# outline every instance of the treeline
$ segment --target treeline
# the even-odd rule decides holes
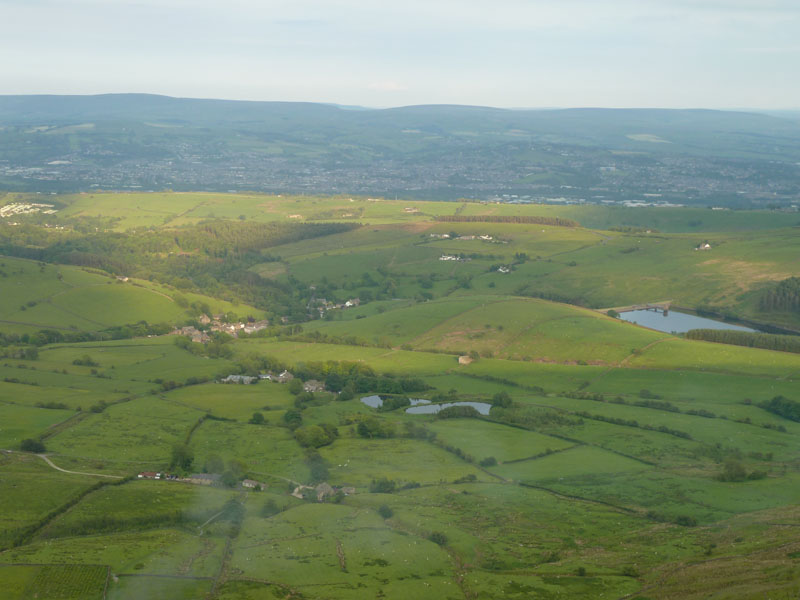
[[[164,323],[150,324],[145,321],[141,321],[137,323],[118,326],[95,332],[67,331],[51,329],[43,329],[31,334],[27,333],[20,334],[0,332],[0,347],[22,344],[22,345],[41,346],[54,343],[74,343],[91,342],[126,339],[151,335],[163,335],[170,332],[173,328],[170,324]],[[30,357],[16,356],[20,358],[36,359],[36,356]]]
[[[399,394],[424,391],[432,388],[421,379],[404,376],[396,377],[390,374],[377,375],[369,366],[359,362],[349,361],[325,361],[319,362],[299,363],[292,371],[295,376],[305,381],[312,380],[324,381],[326,389],[335,392],[363,393],[374,392],[381,394]]]
[[[663,425],[659,426],[638,423],[638,421],[631,419],[625,419],[596,414],[592,414],[587,411],[577,411],[574,414],[583,418],[600,421],[612,424],[658,432],[689,440],[692,439],[691,435],[685,432],[667,427]]]
[[[764,293],[761,298],[760,303],[760,310],[767,312],[800,312],[800,277],[792,277],[778,283],[775,288]]]
[[[687,339],[698,340],[756,348],[774,350],[795,353],[800,353],[800,336],[782,335],[760,333],[729,330],[701,329],[688,330],[685,335]]]
[[[530,224],[546,225],[564,227],[580,227],[579,223],[573,220],[556,217],[536,216],[509,216],[487,215],[442,215],[434,217],[436,221],[447,222],[462,222],[495,223]]]

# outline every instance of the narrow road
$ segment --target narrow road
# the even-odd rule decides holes
[[[78,472],[66,470],[55,465],[46,455],[42,454],[35,454],[44,460],[48,465],[57,470],[65,473],[72,474],[92,476],[96,476],[108,478],[118,479],[122,479],[124,477],[119,476],[104,474],[92,473]]]

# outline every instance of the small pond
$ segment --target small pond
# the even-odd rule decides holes
[[[653,329],[668,333],[684,333],[692,329],[709,329],[732,330],[750,332],[756,331],[750,328],[729,323],[670,310],[665,317],[663,313],[650,310],[635,310],[620,313],[620,319]]]
[[[477,410],[481,415],[488,415],[491,407],[491,404],[479,402],[467,402],[460,402],[436,404],[431,404],[415,406],[409,408],[404,411],[408,414],[434,414],[443,409],[454,406],[471,406]]]
[[[379,408],[383,405],[383,401],[380,396],[376,395],[370,395],[372,396],[362,397],[361,402],[370,407],[375,408]],[[431,401],[424,399],[419,399],[409,398],[410,406],[416,406],[420,405],[429,404]]]
[[[372,396],[362,397],[361,402],[368,406],[374,408],[378,408],[382,406],[383,400],[377,395],[370,395]]]

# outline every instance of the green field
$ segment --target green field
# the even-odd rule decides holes
[[[608,315],[608,308],[660,301],[781,327],[800,328],[800,312],[768,310],[762,296],[780,281],[799,276],[797,236],[785,213],[433,202],[196,193],[95,194],[62,197],[61,230],[44,229],[31,218],[15,229],[0,225],[9,256],[0,257],[0,542],[0,576],[10,598],[208,598],[216,600],[395,598],[610,598],[667,599],[795,597],[800,577],[797,498],[800,493],[800,422],[791,411],[800,401],[800,354],[691,340],[633,325]],[[368,407],[361,397],[398,398],[495,403],[489,414],[414,414]],[[574,219],[581,225],[436,221],[438,215],[556,217]],[[225,375],[277,375],[284,370],[327,391],[262,379],[251,385],[220,383]],[[212,331],[205,314],[236,322],[269,321],[269,327],[235,337]],[[164,332],[187,324],[205,330],[209,340],[195,343]],[[143,472],[172,474],[172,478],[137,477]],[[704,239],[712,250],[693,250]]]

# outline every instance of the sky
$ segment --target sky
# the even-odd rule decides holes
[[[138,92],[185,97],[322,102],[379,107],[419,104],[464,104],[527,108],[591,106],[624,107],[800,109],[800,0],[383,0],[0,0],[0,94],[84,94]]]

